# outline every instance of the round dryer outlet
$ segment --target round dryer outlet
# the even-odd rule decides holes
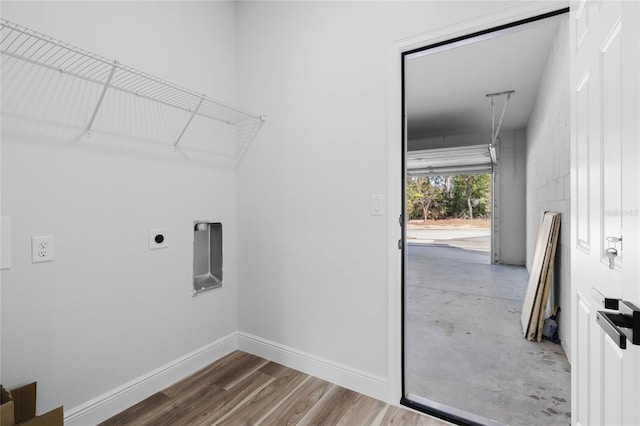
[[[149,232],[149,249],[153,249],[166,248],[168,247],[168,235],[167,237],[168,229],[166,228],[161,228],[159,229],[151,229]]]

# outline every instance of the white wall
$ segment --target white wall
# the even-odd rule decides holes
[[[38,411],[42,412],[64,403],[66,411],[204,346],[237,331],[237,214],[235,170],[206,151],[213,145],[233,143],[234,132],[213,128],[206,141],[203,137],[205,124],[196,124],[183,141],[184,155],[172,153],[167,143],[179,133],[161,134],[153,139],[163,121],[177,121],[168,131],[180,130],[182,117],[158,118],[156,110],[128,97],[108,95],[91,139],[79,138],[95,103],[98,87],[27,68],[17,71],[3,57],[2,216],[12,217],[12,269],[2,270],[2,383],[9,388],[38,380]],[[235,4],[223,2],[3,2],[2,17],[228,102],[235,103]],[[205,218],[222,221],[224,229],[224,287],[194,298],[191,294],[193,220]],[[53,234],[55,241],[55,260],[51,263],[31,264],[30,236]],[[148,251],[149,229],[169,227],[169,249]],[[65,121],[46,122],[62,110]],[[104,132],[117,128],[122,137]]]
[[[239,330],[380,377],[387,377],[388,218],[370,215],[370,194],[387,194],[389,52],[393,42],[510,6],[504,2],[240,2],[239,7],[239,103],[268,114],[268,120],[239,168],[239,251],[240,255]],[[398,133],[398,150],[403,149]]]
[[[531,268],[540,221],[545,210],[562,212],[560,236],[555,260],[554,279],[550,300],[550,306],[559,305],[562,309],[559,319],[559,332],[563,348],[571,360],[570,335],[571,302],[570,291],[570,143],[569,114],[569,81],[568,20],[561,23],[557,37],[550,52],[547,64],[527,130],[527,267]]]

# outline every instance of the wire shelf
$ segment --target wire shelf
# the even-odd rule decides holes
[[[203,117],[239,127],[246,126],[255,126],[265,120],[264,116],[251,113],[170,82],[64,42],[4,19],[0,19],[0,54],[15,58],[94,83],[104,87],[86,130],[90,131],[107,90],[116,90],[181,110],[190,114],[189,118],[173,145],[177,146],[192,120],[197,116]]]

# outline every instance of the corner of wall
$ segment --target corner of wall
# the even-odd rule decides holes
[[[546,66],[539,87],[535,104],[526,130],[527,138],[526,218],[527,248],[526,255],[527,265],[529,269],[534,255],[537,234],[542,214],[546,211],[556,211],[562,213],[560,234],[554,266],[554,279],[549,302],[549,312],[556,304],[561,307],[558,329],[565,353],[570,357],[570,320],[571,316],[570,277],[570,252],[569,243],[570,225],[570,144],[569,121],[569,86],[568,17],[560,23],[558,33],[550,50]]]

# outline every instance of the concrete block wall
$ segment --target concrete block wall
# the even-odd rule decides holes
[[[526,134],[525,129],[501,132],[497,151],[498,163],[494,170],[495,179],[494,190],[495,194],[494,201],[495,222],[494,259],[495,263],[514,265],[524,265],[526,257],[526,220],[525,199],[526,177]]]
[[[556,211],[562,214],[559,242],[555,259],[553,283],[548,307],[549,311],[556,305],[560,306],[562,311],[559,317],[559,333],[565,352],[570,360],[570,320],[571,316],[570,287],[570,121],[568,30],[568,19],[560,25],[558,34],[551,49],[532,113],[527,129],[527,189],[526,193],[527,225],[527,268],[531,270],[538,230],[542,216],[545,211]]]

